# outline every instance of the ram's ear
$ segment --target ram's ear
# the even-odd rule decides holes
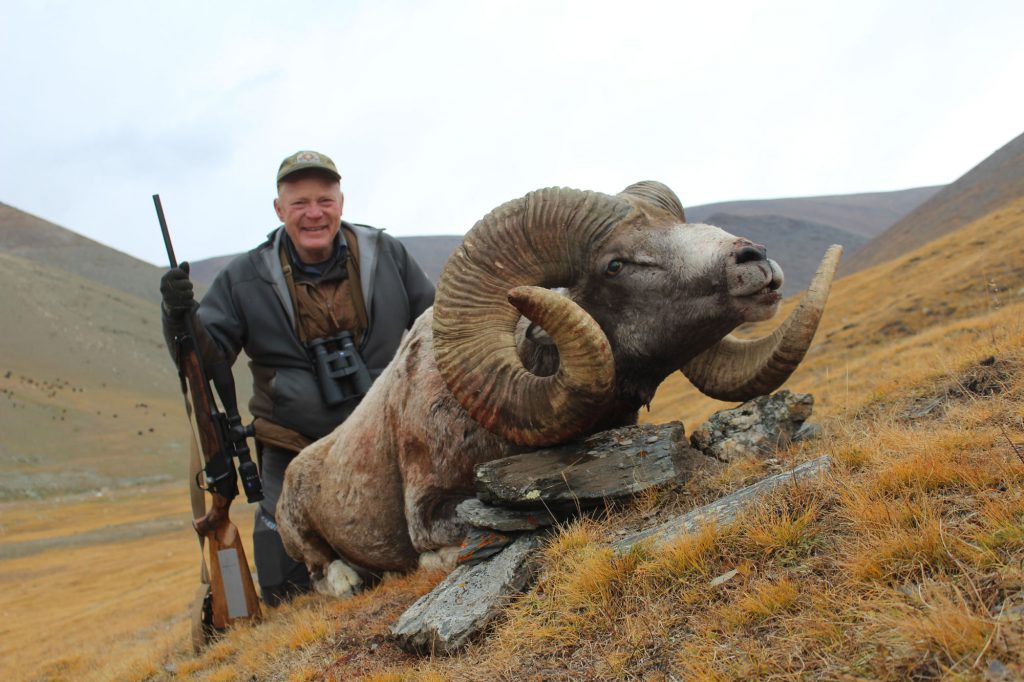
[[[684,224],[686,221],[684,209],[677,195],[668,187],[662,183],[655,181],[642,181],[633,184],[624,189],[619,195],[634,197],[667,212]]]

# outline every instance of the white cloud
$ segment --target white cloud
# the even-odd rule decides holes
[[[335,156],[345,177],[346,216],[404,233],[462,233],[491,207],[550,183],[614,192],[639,178],[661,179],[675,188],[687,205],[730,199],[886,190],[951,181],[1020,132],[1024,101],[1019,85],[1024,65],[1017,34],[1024,8],[1016,2],[939,3],[683,2],[411,2],[187,3],[7,3],[0,27],[0,58],[14,66],[0,74],[6,104],[0,111],[0,199],[128,252],[160,263],[164,255],[148,195],[161,191],[182,258],[199,258],[249,248],[276,223],[270,207],[276,164],[297,148],[316,148]]]

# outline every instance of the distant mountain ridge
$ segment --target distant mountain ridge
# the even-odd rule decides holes
[[[896,191],[863,193],[840,195],[719,202],[685,208],[688,222],[707,222],[715,213],[746,217],[776,215],[794,220],[825,225],[870,239],[880,233],[941,190],[943,186],[929,186]]]
[[[956,230],[996,209],[1017,197],[1024,196],[1024,134],[1021,134],[993,153],[951,184],[946,186],[870,242],[840,266],[840,275],[849,274],[891,259]]]
[[[812,197],[721,202],[686,208],[689,222],[706,222],[767,245],[771,256],[780,262],[786,274],[786,292],[793,293],[805,288],[826,242],[844,244],[847,259],[865,243],[865,238],[878,234],[939,191],[941,187],[925,187],[898,191]],[[66,271],[154,303],[159,300],[158,282],[164,268],[147,263],[4,203],[0,203],[0,252]],[[447,258],[463,239],[461,235],[398,237],[431,279],[436,282]],[[202,292],[235,254],[192,261],[192,275]]]
[[[802,198],[791,198],[722,202],[686,208],[687,221],[712,224],[765,245],[771,257],[779,262],[786,274],[785,293],[792,294],[806,288],[825,249],[832,243],[842,244],[849,255],[942,188],[923,187],[905,190]],[[448,257],[461,242],[462,235],[398,237],[435,284]],[[193,279],[208,286],[223,267],[237,254],[191,262]]]

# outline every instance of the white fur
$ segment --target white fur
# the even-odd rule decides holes
[[[448,572],[454,569],[460,548],[459,546],[447,546],[439,548],[435,551],[427,551],[420,554],[419,559],[419,568],[429,570],[442,570]]]
[[[356,571],[347,563],[339,559],[330,563],[324,575],[313,580],[313,587],[318,593],[340,599],[351,597],[358,593],[361,589],[363,581]]]

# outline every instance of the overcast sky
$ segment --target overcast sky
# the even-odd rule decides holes
[[[387,228],[395,236],[462,233],[494,206],[539,187],[558,185],[612,192],[640,179],[658,179],[672,186],[686,206],[728,200],[895,190],[950,182],[1024,130],[1024,1],[905,2],[861,0],[850,2],[599,2],[517,1],[435,2],[46,2],[0,1],[0,200],[153,263],[166,262],[150,195],[160,192],[180,259],[196,259],[251,249],[278,223],[271,207],[280,159],[301,148],[331,154],[342,171],[346,219]]]

